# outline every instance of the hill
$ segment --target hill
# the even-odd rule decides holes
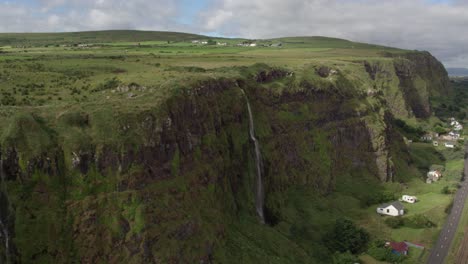
[[[81,43],[102,43],[125,42],[161,41],[185,41],[203,38],[208,38],[203,36],[193,34],[173,32],[147,31],[125,30],[109,30],[107,31],[93,31],[85,32],[63,33],[0,33],[0,46],[33,46],[56,45],[63,45]]]

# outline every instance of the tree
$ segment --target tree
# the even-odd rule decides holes
[[[207,45],[215,45],[218,43],[214,40],[210,39],[207,41]]]
[[[404,225],[404,221],[402,217],[390,217],[385,220],[386,225],[394,229],[398,228]]]
[[[358,257],[352,254],[350,254],[352,253],[348,251],[344,253],[337,252],[332,256],[333,264],[350,264],[361,263],[361,262]]]
[[[335,224],[332,230],[325,235],[324,240],[325,245],[333,252],[345,252],[349,251],[354,254],[362,253],[366,248],[370,238],[369,233],[365,230],[355,225],[352,221],[348,219],[341,218],[336,220]]]

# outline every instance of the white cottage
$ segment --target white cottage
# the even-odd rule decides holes
[[[378,207],[377,208],[377,213],[383,215],[395,216],[399,216],[404,215],[404,206],[399,202],[397,201],[395,202],[383,204]]]
[[[415,203],[417,201],[417,197],[408,195],[403,195],[402,197],[402,201],[409,203]]]

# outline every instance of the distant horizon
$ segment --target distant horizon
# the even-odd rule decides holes
[[[316,38],[324,38],[341,40],[348,41],[355,43],[360,43],[379,46],[390,48],[401,49],[405,48],[401,48],[377,43],[356,41],[354,40],[329,36],[319,35],[303,35],[295,36],[291,35],[281,36],[275,36],[271,38],[250,38],[223,36],[217,36],[206,34],[200,34],[191,32],[175,31],[157,30],[135,29],[97,29],[95,30],[71,31],[49,32],[0,32],[0,36],[2,34],[63,34],[86,33],[93,33],[117,31],[151,32],[172,33],[184,34],[210,38],[236,39],[257,40],[268,40],[284,38],[299,38],[303,37]],[[468,69],[468,67],[450,67],[446,65],[443,61],[441,61],[447,69],[451,68],[454,69],[459,68]],[[427,50],[411,49],[404,49],[407,50],[414,50],[425,51]],[[440,60],[437,56],[435,57]]]
[[[89,1],[43,0],[38,1],[28,0],[0,0],[0,32],[11,33],[58,33],[124,29],[146,31],[189,32],[195,34],[228,38],[265,39],[292,36],[324,36],[411,50],[416,49],[429,51],[448,67],[468,67],[468,51],[465,47],[468,40],[468,2],[459,0],[397,0],[393,1],[355,0],[344,1],[340,0],[319,1],[294,0],[286,2],[278,0],[199,0],[195,1],[181,0],[168,1],[156,0],[149,2],[145,0],[111,0]]]

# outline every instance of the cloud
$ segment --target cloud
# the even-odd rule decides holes
[[[178,10],[180,0],[173,1],[155,0],[151,1],[141,0],[71,0],[67,1],[63,0],[39,0],[36,6],[26,4],[2,2],[0,1],[0,31],[5,32],[44,32],[67,31],[114,29],[144,29],[163,30],[182,29],[182,26],[177,23],[177,17],[181,15]]]
[[[461,59],[468,57],[467,45],[468,41],[468,4],[464,1],[431,3],[421,0],[401,0],[385,1],[363,0],[291,0],[287,1],[277,0],[223,0],[214,2],[209,10],[205,10],[200,21],[204,21],[202,28],[208,32],[214,31],[222,35],[232,35],[251,38],[267,38],[284,36],[313,35],[318,35],[342,38],[358,41],[374,43],[410,49],[422,49],[431,51],[451,66],[468,66],[468,61]]]
[[[54,0],[18,1],[3,2],[0,0],[0,32],[45,32],[114,29],[166,30],[199,33],[213,33],[225,36],[255,38],[263,38],[305,35],[309,36],[316,35],[335,37],[410,49],[429,50],[449,66],[461,66],[468,67],[468,3],[463,0],[394,0],[390,1],[368,0],[203,0],[202,9],[195,12],[189,9],[196,5],[185,0],[166,1],[162,0]]]

